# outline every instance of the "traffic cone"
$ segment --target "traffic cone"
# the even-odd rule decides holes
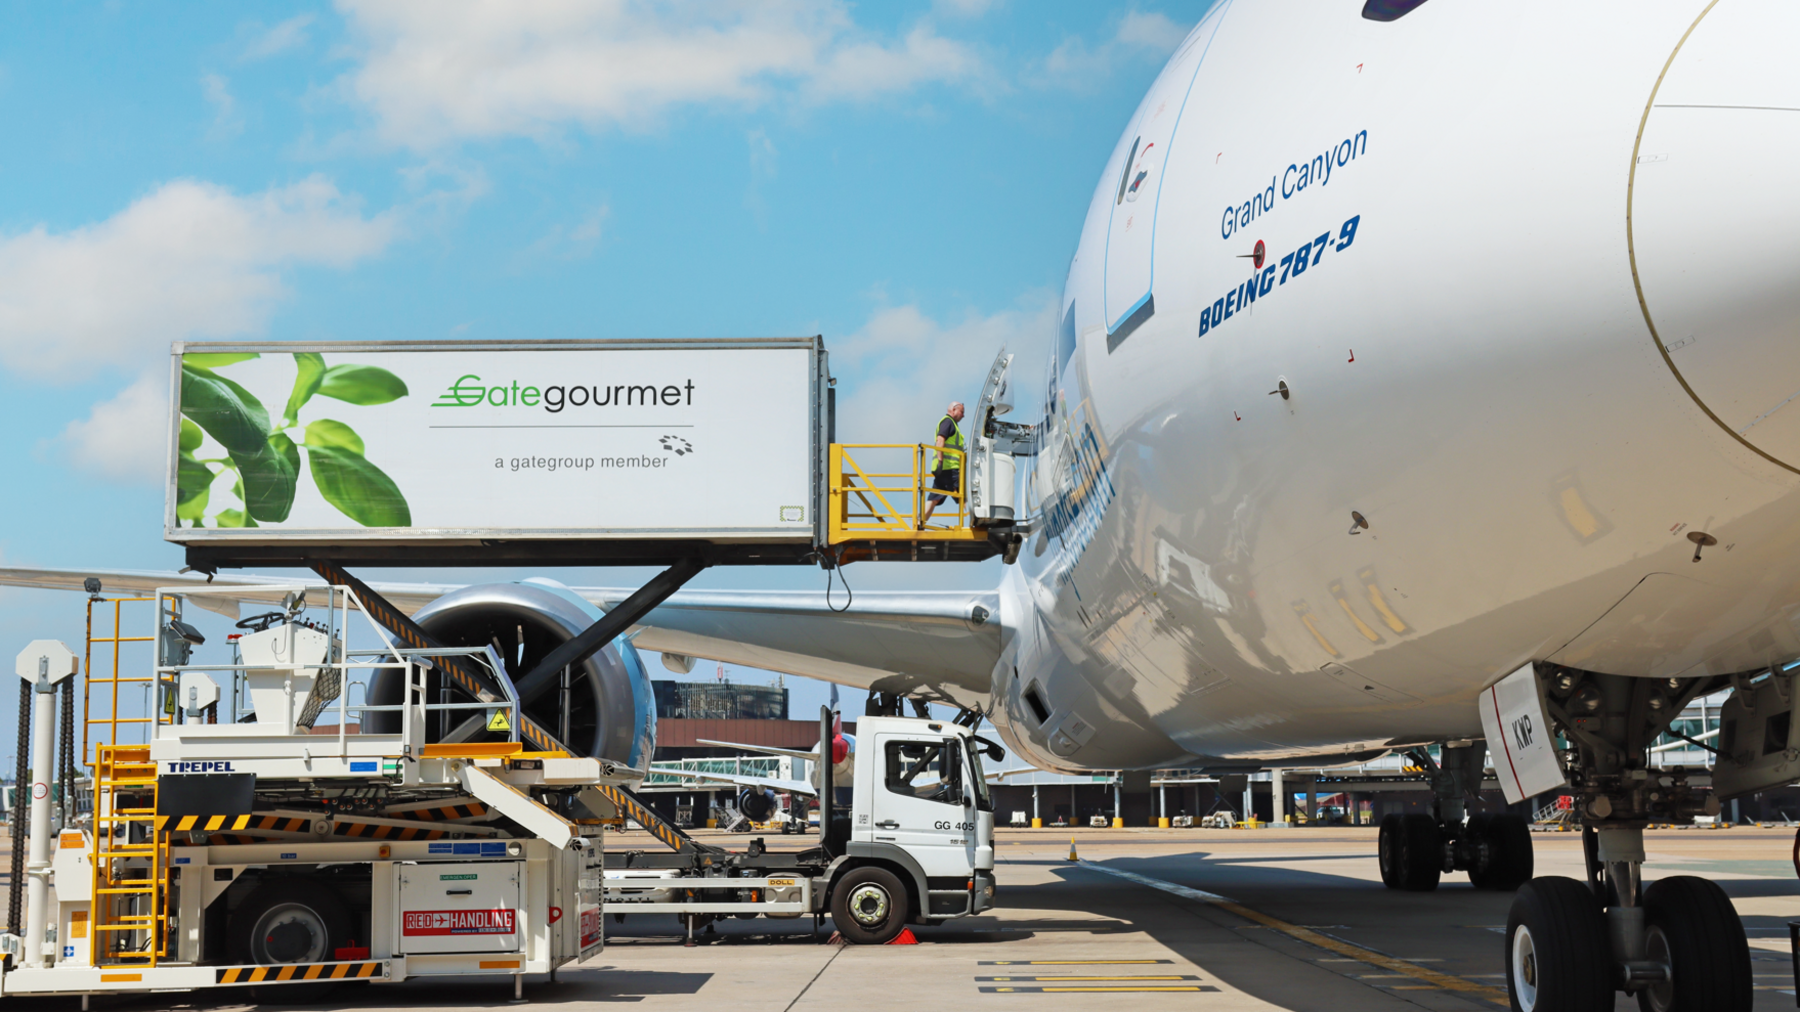
[[[1079,860],[1077,853],[1076,846],[1074,838],[1071,838],[1069,852],[1067,860],[1071,862],[1078,862]]]
[[[885,944],[890,945],[918,945],[919,941],[909,928],[903,928],[903,930],[895,937]]]

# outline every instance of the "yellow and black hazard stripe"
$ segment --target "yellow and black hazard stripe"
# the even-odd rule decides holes
[[[339,822],[334,829],[334,835],[342,837],[378,840],[410,841],[415,840],[439,840],[448,834],[443,830],[425,829],[420,827],[404,827],[363,823]]]
[[[195,830],[214,832],[227,830],[235,832],[260,830],[297,833],[311,832],[312,819],[300,817],[241,815],[233,816],[200,816],[157,816],[159,829],[165,828],[176,831],[188,831]]]
[[[445,821],[480,817],[488,812],[487,806],[479,802],[470,801],[466,803],[419,808],[408,810],[390,809],[382,813],[391,818],[401,818],[420,821]]]
[[[271,966],[243,966],[216,969],[216,984],[237,984],[321,980],[364,979],[386,975],[382,972],[383,961],[353,961],[309,964],[291,964]]]
[[[253,816],[246,814],[203,815],[166,816],[160,815],[155,817],[157,829],[161,831],[168,830],[183,832],[197,830],[210,832],[224,830],[243,830],[250,826]]]

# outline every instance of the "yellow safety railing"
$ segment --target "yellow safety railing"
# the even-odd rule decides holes
[[[168,834],[157,822],[157,764],[149,758],[149,747],[98,744],[95,759],[91,910],[92,958],[94,967],[153,966],[168,955],[167,904],[169,864]]]
[[[126,744],[119,741],[120,725],[149,725],[155,722],[154,674],[127,676],[121,674],[121,659],[127,643],[154,644],[154,635],[125,636],[122,628],[123,606],[127,604],[154,604],[155,597],[130,597],[110,599],[91,597],[87,603],[87,630],[83,690],[83,712],[84,718],[82,764],[93,765],[99,747]],[[146,698],[146,715],[142,717],[120,717],[120,687],[126,685],[142,685],[151,689]],[[96,611],[103,621],[110,617],[110,635],[95,635]],[[148,654],[137,663],[142,670],[154,671],[154,654]],[[153,629],[157,626],[153,616],[147,624]],[[152,736],[146,726],[145,743]],[[96,665],[96,647],[102,653]]]
[[[967,506],[967,468],[959,465],[967,458],[962,450],[925,444],[835,444],[830,445],[829,466],[828,540],[831,545],[856,540],[923,541],[984,541],[986,534],[972,526]],[[933,489],[937,476],[933,468],[938,455],[958,461],[956,489]],[[926,519],[927,497],[935,493],[946,497]]]

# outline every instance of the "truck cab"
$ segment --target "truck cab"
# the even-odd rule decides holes
[[[890,939],[904,922],[930,924],[987,910],[994,904],[994,811],[982,763],[983,756],[1002,757],[1000,747],[955,722],[893,717],[863,717],[858,725],[858,748],[848,834],[831,883],[832,910],[838,930],[852,941],[868,943]]]

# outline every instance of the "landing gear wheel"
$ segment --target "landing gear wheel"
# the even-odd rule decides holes
[[[1518,890],[1508,916],[1505,949],[1506,972],[1513,1012],[1601,1012],[1614,1007],[1613,962],[1604,913],[1590,889],[1578,880],[1562,877],[1539,877],[1524,883]]]
[[[1410,891],[1434,891],[1438,887],[1443,865],[1443,845],[1441,832],[1435,819],[1423,813],[1411,813],[1403,816],[1399,825],[1400,849],[1400,888]]]
[[[275,965],[326,962],[335,960],[335,949],[348,943],[352,922],[349,912],[332,887],[314,879],[278,878],[265,881],[232,913],[227,931],[229,958],[236,964]],[[338,986],[334,983],[314,983],[257,988],[257,999],[270,1003],[315,1001]]]
[[[1488,826],[1492,818],[1492,813],[1476,813],[1469,816],[1463,827],[1463,837],[1471,862],[1467,870],[1471,884],[1478,889],[1488,889],[1497,854],[1489,840]]]
[[[1402,820],[1399,814],[1388,814],[1381,820],[1378,839],[1378,861],[1382,882],[1388,889],[1401,889],[1401,862],[1402,840],[1400,825]]]
[[[1477,857],[1477,864],[1469,869],[1470,880],[1477,888],[1512,892],[1532,877],[1534,867],[1533,846],[1529,829],[1522,817],[1512,813],[1481,813],[1471,817],[1464,828],[1465,837],[1477,845],[1471,848]]]
[[[1742,921],[1722,888],[1708,880],[1690,876],[1678,876],[1655,881],[1644,892],[1648,958],[1671,967],[1671,979],[1638,992],[1639,1007],[1646,1012],[1695,1012],[1702,1009],[1723,1012],[1749,1012],[1753,1003],[1752,973]]]
[[[831,905],[832,918],[839,934],[848,941],[857,944],[884,944],[898,935],[906,923],[909,903],[907,892],[898,878],[886,869],[871,866],[852,869],[842,877],[833,891]]]

